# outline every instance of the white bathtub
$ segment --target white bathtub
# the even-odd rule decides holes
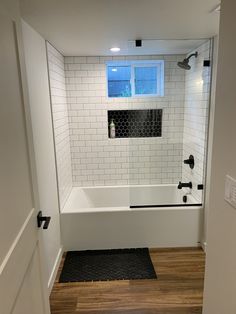
[[[176,185],[152,185],[150,186],[134,186],[100,187],[73,188],[71,193],[64,207],[61,211],[61,217],[62,239],[65,250],[103,249],[108,248],[153,247],[177,247],[198,246],[200,242],[201,237],[203,210],[201,204],[195,205],[197,203],[190,194],[185,205],[182,200],[184,193],[182,190],[178,190]],[[130,204],[134,208],[130,208]]]

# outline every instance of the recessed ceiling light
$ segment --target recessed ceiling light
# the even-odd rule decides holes
[[[109,51],[115,52],[119,52],[120,50],[120,48],[118,47],[113,47],[109,49],[111,50]]]

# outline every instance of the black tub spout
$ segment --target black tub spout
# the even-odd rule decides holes
[[[179,182],[178,187],[178,189],[181,189],[185,187],[188,188],[192,189],[192,182],[186,183]]]

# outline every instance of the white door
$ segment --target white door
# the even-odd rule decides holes
[[[30,165],[28,138],[27,137],[25,112],[22,97],[22,89],[19,59],[19,52],[16,35],[17,9],[13,8],[13,14],[9,13],[9,6],[17,2],[15,1],[8,2],[7,7],[2,6],[3,0],[0,4],[0,314],[7,314],[11,313],[18,314],[49,314],[48,290],[45,283],[44,276],[44,271],[42,261],[42,251],[40,238],[42,230],[37,225],[37,210],[33,207],[35,206],[34,195],[32,185],[32,173]]]

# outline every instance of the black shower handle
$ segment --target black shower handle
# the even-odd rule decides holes
[[[191,156],[190,154],[189,159],[184,160],[184,164],[188,164],[191,169],[193,169],[195,164],[194,160],[194,156],[192,154]]]

